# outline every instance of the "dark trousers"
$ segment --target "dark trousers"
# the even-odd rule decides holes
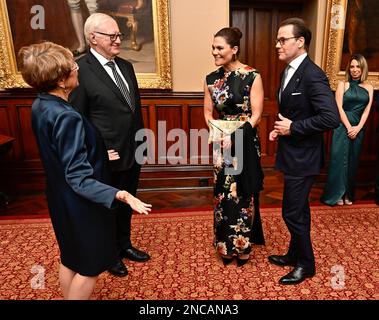
[[[120,203],[120,205],[116,212],[117,236],[117,248],[119,252],[123,249],[131,248],[132,246],[130,237],[131,233],[131,226],[132,210],[130,206],[124,203]],[[134,196],[136,195],[140,173],[141,167],[139,164],[135,163],[130,169],[123,171],[112,172],[112,186],[113,186],[121,190],[125,190]]]
[[[288,252],[289,257],[293,260],[297,262],[297,266],[311,269],[315,267],[315,262],[310,235],[311,223],[311,219],[309,203],[309,199],[308,199],[313,182],[314,184],[315,176],[310,176],[302,177],[298,176],[284,175],[284,187],[282,211],[283,218],[286,224],[291,236]]]

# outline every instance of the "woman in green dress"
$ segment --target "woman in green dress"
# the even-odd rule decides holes
[[[214,37],[212,52],[217,70],[207,75],[204,90],[204,114],[207,124],[213,119],[214,108],[221,120],[246,120],[239,130],[241,130],[243,139],[239,140],[237,134],[226,135],[213,143],[214,175],[214,243],[216,250],[223,260],[224,264],[228,264],[236,257],[238,266],[244,265],[248,260],[253,244],[264,244],[264,239],[259,210],[259,193],[263,187],[263,174],[260,162],[260,145],[257,131],[257,127],[262,115],[264,95],[261,76],[257,70],[240,62],[238,56],[242,34],[238,28],[222,28]],[[232,156],[234,146],[237,154],[238,142],[242,140],[243,157]],[[230,174],[232,168],[238,171],[239,167],[243,172]],[[234,139],[237,143],[235,148]]]
[[[328,172],[328,176],[324,192],[320,200],[328,205],[351,205],[354,198],[356,171],[358,167],[361,148],[364,135],[364,126],[369,115],[373,99],[373,86],[367,82],[368,68],[366,59],[361,54],[355,54],[350,57],[349,62],[346,68],[346,80],[339,82],[336,92],[336,100],[339,110],[341,121],[339,127],[334,130],[332,140],[330,162]]]

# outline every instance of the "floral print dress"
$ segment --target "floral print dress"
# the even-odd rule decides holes
[[[256,129],[246,122],[243,126],[243,159],[237,159],[233,156],[224,155],[222,149],[218,143],[214,143],[213,148],[214,174],[214,244],[218,253],[222,255],[231,255],[236,256],[251,253],[251,243],[264,244],[263,234],[259,211],[259,193],[263,185],[263,174],[260,163],[260,144]],[[227,120],[238,120],[242,116],[251,116],[250,90],[258,71],[248,66],[245,66],[234,71],[225,71],[222,67],[206,76],[206,81],[211,97],[220,119]],[[237,175],[230,175],[225,172],[225,168],[234,168],[238,165],[243,165],[243,171]]]

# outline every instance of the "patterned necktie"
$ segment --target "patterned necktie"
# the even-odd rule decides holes
[[[126,86],[126,85],[119,74],[116,69],[115,63],[112,61],[110,61],[105,64],[111,68],[118,87],[133,112],[135,111],[133,104],[132,106],[131,98],[130,94]]]

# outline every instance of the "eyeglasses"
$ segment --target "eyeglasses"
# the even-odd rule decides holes
[[[275,47],[279,42],[281,47],[282,46],[285,45],[286,41],[291,40],[289,39],[293,39],[297,38],[295,39],[299,38],[297,37],[293,36],[295,37],[281,38],[277,39],[275,42]]]
[[[117,37],[119,37],[121,42],[124,38],[124,34],[123,33],[119,33],[111,34],[95,31],[93,32],[96,33],[103,35],[108,36],[109,36],[111,42],[112,42],[116,41]]]
[[[75,61],[72,67],[71,66],[71,71],[75,71],[79,70],[79,66]]]

